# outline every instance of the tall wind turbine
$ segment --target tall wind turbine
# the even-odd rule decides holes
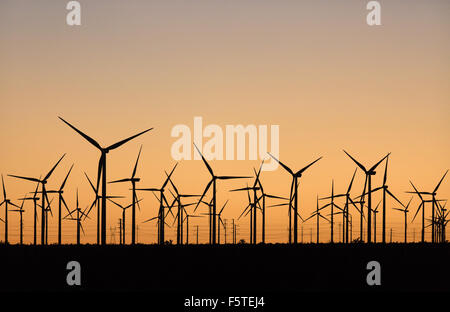
[[[334,209],[335,207],[342,211],[344,211],[344,209],[340,208],[335,202],[334,200],[336,196],[335,197],[334,190],[334,180],[332,180],[332,183],[331,196],[323,198],[319,198],[322,200],[323,199],[330,199],[330,203],[327,204],[323,206],[318,210],[321,210],[327,208],[329,205],[331,210],[330,216],[331,216],[330,224],[331,228],[330,241],[332,244],[334,241]]]
[[[319,244],[319,239],[320,225],[320,221],[319,217],[320,217],[331,223],[332,222],[320,213],[319,204],[319,199],[317,195],[316,202],[316,212],[310,215],[304,222],[305,222],[314,217],[315,215],[316,217],[316,224],[317,230],[316,228],[317,233],[316,234],[317,244]]]
[[[204,190],[203,194],[200,198],[198,203],[193,212],[195,212],[203,198],[209,189],[211,185],[213,186],[212,193],[213,191],[212,198],[212,217],[213,215],[212,224],[212,244],[215,245],[216,243],[216,239],[217,235],[216,234],[217,220],[216,216],[217,216],[216,206],[217,202],[216,191],[217,189],[216,184],[217,180],[241,179],[250,178],[252,177],[236,176],[216,176],[208,163],[196,145],[194,144],[197,151],[200,155],[211,176],[211,179]]]
[[[136,241],[136,210],[135,208],[137,199],[136,192],[136,183],[140,181],[140,178],[135,177],[138,164],[142,148],[142,145],[141,145],[132,173],[131,177],[129,178],[122,179],[109,182],[110,183],[112,183],[131,182],[132,186],[132,202],[131,206],[132,210],[132,237],[131,244],[134,245]]]
[[[43,246],[46,242],[45,237],[46,237],[45,233],[46,233],[47,222],[46,217],[47,213],[45,201],[49,202],[45,185],[47,184],[48,180],[53,172],[64,157],[65,153],[51,169],[43,179],[39,178],[40,179],[13,175],[7,175],[9,176],[38,183],[41,184],[42,190],[41,189],[42,197],[42,202],[41,209],[42,207],[41,222],[41,243]]]
[[[186,212],[186,215],[184,221],[183,219],[183,223],[185,220],[186,224],[186,245],[190,244],[189,243],[189,219],[193,217],[201,217],[203,216],[195,215],[191,215]],[[198,242],[198,232],[197,233],[197,244]],[[198,228],[196,229],[198,230]]]
[[[8,205],[11,205],[17,208],[21,209],[21,208],[13,203],[7,198],[4,181],[3,179],[3,175],[1,175],[2,178],[3,194],[4,199],[3,200],[1,204],[0,202],[0,206],[4,204],[5,206],[5,220],[3,220],[3,221],[5,225],[5,244],[8,244]]]
[[[25,198],[22,198],[22,202],[20,207],[19,208],[14,210],[9,210],[12,212],[19,212],[20,218],[20,231],[19,229],[20,237],[20,245],[24,244],[23,243],[23,212],[24,212],[23,208],[25,200]]]
[[[389,157],[387,157],[386,160],[385,170],[383,180],[383,185],[380,187],[376,188],[372,190],[372,194],[379,190],[383,190],[382,205],[383,210],[382,211],[382,243],[386,243],[386,211],[387,195],[388,195],[396,201],[403,207],[404,207],[403,203],[390,191],[389,191],[387,183],[387,172]]]
[[[121,229],[122,237],[122,243],[125,244],[125,229],[126,213],[125,213],[127,209],[133,206],[133,203],[128,205],[129,206],[124,206],[116,202],[109,198],[107,199],[117,206],[122,209],[122,231]],[[136,203],[142,200],[141,198],[140,200],[136,200]]]
[[[294,219],[294,244],[297,244],[298,238],[298,218],[297,218],[299,214],[298,209],[298,191],[299,183],[298,179],[301,178],[303,173],[311,166],[323,157],[320,157],[306,166],[295,173],[288,167],[275,157],[272,154],[268,153],[271,157],[277,161],[292,177],[291,190],[290,199],[290,203],[294,201],[293,209]],[[289,209],[289,216],[291,216],[290,209],[291,211],[291,203]],[[288,239],[291,240],[291,232]],[[291,224],[291,219],[289,223]],[[291,241],[288,242],[291,243]]]
[[[169,177],[169,182],[170,182],[175,192],[175,194],[171,193],[175,199],[178,205],[177,219],[178,223],[177,226],[177,244],[183,244],[183,223],[184,218],[183,215],[183,211],[185,211],[184,207],[188,206],[187,205],[183,205],[181,199],[183,198],[187,198],[198,197],[201,195],[187,194],[181,194],[178,189],[173,182]],[[167,172],[166,175],[168,176]]]
[[[408,203],[404,208],[392,208],[392,209],[400,211],[404,213],[404,242],[406,245],[407,241],[407,214],[409,211],[408,209],[411,202],[413,198],[412,196]]]
[[[34,205],[33,216],[34,221],[33,224],[33,244],[36,245],[37,240],[36,242],[37,233],[36,229],[37,223],[37,202],[39,199],[39,197],[37,197],[38,188],[39,184],[36,184],[36,189],[35,189],[33,197],[28,197],[26,196],[18,200],[32,200]]]
[[[351,179],[348,187],[346,193],[334,195],[334,198],[345,197],[346,202],[345,200],[344,212],[342,213],[343,217],[344,231],[343,230],[344,236],[344,242],[348,244],[349,234],[348,236],[349,226],[349,208],[351,203],[355,209],[359,212],[361,212],[360,211],[351,197],[350,194],[357,169],[356,168]],[[332,197],[324,197],[326,198],[321,198],[324,199],[329,199]],[[339,214],[339,211],[338,213],[335,214]]]
[[[59,189],[57,190],[47,190],[46,193],[48,194],[53,193],[58,194],[58,245],[61,245],[61,235],[62,229],[61,231],[62,225],[62,214],[61,210],[63,204],[70,215],[71,215],[68,207],[63,196],[64,191],[64,187],[74,165],[72,165],[69,170]]]
[[[106,176],[107,171],[106,168],[106,162],[107,154],[111,151],[121,146],[131,140],[153,129],[154,128],[150,128],[132,136],[118,142],[107,147],[103,147],[96,141],[63,119],[64,118],[59,117],[64,123],[74,130],[95,147],[101,152],[98,168],[97,183],[97,192],[100,179],[102,179],[101,216],[101,243],[102,245],[107,243],[106,238],[106,202],[107,196],[106,187],[107,183]]]
[[[144,191],[159,192],[160,194],[159,200],[160,204],[158,216],[150,219],[144,222],[150,221],[154,219],[158,219],[158,243],[162,245],[165,243],[165,236],[164,229],[166,224],[165,220],[164,203],[166,204],[168,209],[170,213],[172,213],[171,209],[175,201],[170,206],[168,203],[164,193],[165,188],[178,163],[177,162],[168,176],[166,172],[167,177],[163,184],[161,188],[140,188],[135,190]]]
[[[76,191],[76,207],[74,210],[70,211],[69,212],[64,218],[64,219],[76,221],[76,245],[80,245],[81,240],[80,239],[81,236],[80,229],[83,233],[84,236],[85,234],[81,221],[82,221],[81,217],[86,215],[85,214],[81,209],[79,206],[78,188]],[[76,213],[76,217],[72,217],[72,213]],[[67,217],[71,216],[70,217],[70,218]]]
[[[389,153],[373,166],[368,170],[360,163],[348,153],[344,150],[344,153],[354,161],[358,166],[364,172],[366,176],[368,191],[367,189],[368,201],[368,210],[367,225],[368,223],[367,230],[367,242],[371,244],[372,224],[371,214],[372,210],[372,176],[376,174],[375,170],[382,161],[387,158],[390,154],[391,153]]]
[[[448,172],[448,170],[447,170],[442,177],[432,192],[418,192],[416,188],[413,186],[415,190],[415,192],[406,192],[409,193],[417,193],[423,201],[423,197],[419,195],[423,194],[421,195],[431,195],[432,199],[431,198],[432,208],[432,220],[433,220],[431,224],[432,230],[432,242],[434,243],[436,239],[435,230],[435,221],[434,223],[435,217],[435,211],[438,206],[437,207],[436,195],[439,188],[441,184]]]

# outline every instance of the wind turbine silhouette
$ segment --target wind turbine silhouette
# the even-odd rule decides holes
[[[374,223],[373,228],[374,226],[374,243],[376,243],[376,222],[377,218],[378,208],[381,203],[381,201],[380,201],[373,210],[372,212],[374,213]]]
[[[194,218],[197,217],[201,217],[203,216],[195,215],[191,215],[186,212],[186,215],[184,220],[182,220],[186,222],[186,245],[190,244],[189,243],[189,218],[194,217]],[[197,235],[197,239],[198,241],[198,237]],[[198,231],[197,234],[198,236]]]
[[[289,198],[290,202],[289,209],[289,223],[291,227],[291,204],[294,200],[294,207],[293,205],[294,215],[294,244],[297,244],[298,238],[298,220],[297,216],[299,215],[298,210],[298,188],[299,184],[298,179],[301,178],[303,173],[311,166],[318,161],[324,157],[320,157],[306,166],[295,173],[288,167],[279,160],[274,156],[272,154],[268,153],[271,157],[279,163],[292,177],[291,190]],[[291,243],[291,230],[289,230],[289,243]]]
[[[49,202],[45,185],[47,184],[48,180],[58,165],[65,156],[65,154],[63,154],[63,155],[42,180],[40,179],[14,175],[7,175],[9,176],[38,183],[41,184],[42,190],[41,189],[42,197],[42,202],[41,209],[42,207],[41,222],[41,243],[42,245],[46,244],[46,232],[47,222],[46,217],[47,213],[45,202]]]
[[[387,156],[386,161],[385,170],[383,180],[383,185],[372,190],[371,192],[374,193],[379,190],[383,190],[383,194],[382,201],[383,205],[382,216],[383,220],[382,229],[382,243],[386,243],[386,233],[385,229],[386,225],[386,209],[387,195],[388,195],[395,200],[403,207],[404,207],[403,203],[391,192],[389,191],[388,186],[386,183],[387,181],[387,172],[389,156],[388,158]],[[368,193],[364,194],[365,195]]]
[[[98,191],[100,178],[102,179],[101,214],[101,244],[107,244],[106,237],[106,202],[107,196],[106,187],[107,183],[106,176],[106,157],[109,152],[121,146],[131,140],[153,129],[154,128],[150,128],[132,136],[111,145],[107,147],[103,147],[96,141],[60,117],[57,117],[61,120],[67,125],[74,130],[95,147],[101,152],[98,168],[97,182],[97,186],[96,190]]]
[[[162,245],[165,241],[164,240],[165,235],[164,230],[166,224],[165,220],[164,205],[165,202],[169,211],[173,215],[171,209],[176,200],[173,201],[172,205],[169,205],[165,196],[164,193],[165,188],[170,179],[170,178],[178,164],[177,162],[168,176],[166,172],[167,177],[163,184],[161,188],[140,188],[135,190],[143,191],[160,192],[160,197],[158,200],[160,204],[159,212],[157,217],[144,221],[145,222],[151,221],[156,218],[158,219],[158,243]]]
[[[181,198],[185,198],[198,197],[201,195],[185,194],[180,194],[177,188],[171,179],[169,177],[169,182],[170,182],[176,194],[175,196],[171,191],[172,195],[175,199],[178,204],[178,210],[176,219],[178,220],[177,229],[177,244],[183,244],[183,223],[184,218],[183,215],[183,211],[185,211],[184,207],[187,205],[183,205],[181,201]],[[166,171],[166,176],[168,176],[167,173]],[[191,205],[193,204],[189,204],[187,206]]]
[[[372,176],[376,174],[375,170],[382,161],[387,158],[390,154],[391,153],[389,153],[378,162],[374,165],[368,170],[360,163],[348,153],[344,150],[343,150],[345,154],[355,162],[361,170],[365,173],[368,189],[367,193],[368,197],[368,210],[367,225],[368,223],[367,232],[367,242],[371,244],[372,224],[371,216],[372,208]]]
[[[5,244],[8,244],[8,205],[11,205],[17,208],[21,209],[21,208],[13,203],[7,198],[4,181],[3,179],[3,175],[1,175],[2,178],[3,194],[4,199],[3,200],[1,204],[0,202],[0,206],[4,204],[5,206],[5,220],[1,220],[4,222],[5,226]]]
[[[329,206],[330,206],[331,212],[330,214],[331,218],[330,224],[331,228],[331,232],[330,236],[331,236],[330,242],[333,243],[334,241],[334,214],[333,208],[335,207],[342,211],[345,211],[341,208],[336,204],[335,204],[334,200],[336,196],[334,194],[334,180],[332,180],[332,183],[331,196],[323,198],[321,198],[321,200],[326,199],[331,199],[330,203],[327,204],[323,206],[318,210],[321,210],[326,208]]]
[[[423,199],[421,195],[431,195],[432,197],[431,204],[432,202],[432,219],[433,221],[431,225],[432,229],[432,242],[434,243],[436,239],[435,230],[434,219],[435,221],[435,210],[437,206],[436,201],[436,194],[441,184],[448,172],[448,170],[447,170],[442,177],[432,192],[418,192],[416,188],[413,186],[415,190],[415,192],[406,192],[409,193],[414,193],[418,194],[422,201],[423,203]]]
[[[334,198],[345,197],[346,203],[345,201],[344,212],[342,213],[343,217],[343,224],[345,228],[343,232],[345,236],[344,242],[348,244],[349,232],[348,234],[349,224],[349,208],[351,203],[359,213],[360,211],[351,197],[350,194],[357,169],[356,168],[351,179],[348,187],[346,193],[334,195]],[[325,197],[321,199],[329,199],[332,197]],[[339,214],[339,211],[338,213],[335,214]]]
[[[33,234],[34,232],[33,240],[33,244],[36,245],[36,236],[37,232],[36,230],[37,212],[37,202],[39,199],[39,197],[37,197],[37,193],[39,184],[36,184],[36,189],[35,189],[33,197],[25,197],[18,200],[32,200],[34,205],[33,218],[34,219],[33,226]]]
[[[122,179],[109,182],[110,183],[114,183],[131,182],[132,186],[132,202],[131,206],[132,210],[132,237],[131,244],[134,245],[136,240],[136,213],[135,209],[137,197],[136,194],[136,183],[140,181],[140,178],[135,177],[138,164],[142,148],[142,144],[141,146],[136,160],[134,167],[131,177],[129,178]],[[140,207],[138,203],[138,205],[140,211]]]
[[[22,202],[20,207],[19,208],[14,210],[9,210],[12,212],[19,212],[20,218],[20,245],[24,244],[23,243],[23,212],[24,212],[23,208],[25,199],[23,198],[22,197]]]
[[[181,204],[178,196],[176,196],[169,190],[170,192],[173,196],[175,201],[178,202],[178,208],[177,213],[174,219],[172,226],[177,222],[177,245],[183,245],[183,222],[184,224],[183,210],[186,214],[185,206],[186,207],[193,205],[196,205],[196,202],[187,204]]]
[[[84,236],[85,234],[81,221],[81,217],[86,215],[81,209],[79,206],[78,188],[76,191],[76,207],[74,210],[70,211],[69,212],[64,218],[64,219],[76,221],[76,245],[80,245],[81,240],[80,239],[80,229],[83,233]],[[76,213],[76,218],[72,217],[72,213]],[[70,218],[67,217],[71,216],[70,217]]]
[[[392,209],[400,211],[404,213],[404,242],[407,243],[407,214],[409,211],[408,209],[411,202],[413,198],[412,196],[408,203],[405,207],[401,209],[402,208],[392,208]]]
[[[316,202],[316,212],[312,214],[307,218],[306,218],[304,222],[305,222],[314,217],[315,215],[317,219],[316,220],[317,231],[316,235],[317,239],[317,244],[319,244],[319,240],[320,224],[319,220],[320,221],[319,217],[320,217],[331,223],[332,222],[320,213],[319,204],[319,199],[317,195]]]
[[[63,204],[70,215],[70,211],[64,199],[63,195],[64,191],[64,187],[74,165],[72,165],[69,170],[59,189],[60,190],[47,190],[46,193],[49,194],[53,193],[58,194],[58,244],[61,245],[61,231],[62,225],[61,227],[62,214],[61,210]]]
[[[266,198],[278,199],[289,200],[286,198],[277,196],[265,193],[264,189],[259,176],[256,172],[256,170],[254,170],[256,176],[257,176],[256,180],[258,184],[261,194],[261,195],[257,200],[258,205],[260,205],[260,208],[262,212],[262,242],[264,245],[265,241],[265,227],[266,219],[265,215],[266,207]],[[259,204],[262,200],[262,206]],[[263,160],[262,164],[265,161]]]
[[[125,231],[126,217],[126,213],[125,213],[127,209],[133,206],[133,203],[129,204],[129,205],[124,207],[124,206],[116,202],[109,198],[107,199],[117,206],[122,209],[122,243],[125,244],[125,236],[126,238]],[[136,203],[137,203],[143,199],[140,199],[135,202]]]
[[[255,180],[255,184],[251,187],[247,187],[236,189],[230,190],[230,192],[245,191],[247,191],[249,202],[249,204],[244,211],[248,208],[250,208],[250,215],[251,213],[250,221],[251,219],[250,226],[251,236],[250,243],[256,244],[257,239],[256,238],[257,230],[256,232],[257,216],[257,196],[256,192],[260,189],[256,184],[257,184],[257,180]],[[250,197],[250,196],[249,191],[253,191],[253,202]],[[257,177],[260,174],[258,173]]]
[[[217,221],[216,214],[217,216],[216,206],[217,202],[216,193],[216,180],[243,179],[251,177],[239,176],[216,176],[208,163],[203,155],[198,148],[194,142],[194,146],[201,157],[211,176],[211,179],[207,185],[194,210],[195,212],[203,198],[209,189],[211,185],[213,186],[212,203],[212,217],[213,215],[212,224],[212,244],[215,245],[216,243],[216,225]]]

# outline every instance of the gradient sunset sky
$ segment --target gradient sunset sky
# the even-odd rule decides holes
[[[174,163],[169,150],[176,139],[169,136],[174,125],[185,124],[193,128],[193,117],[202,116],[204,125],[280,125],[280,159],[296,171],[321,155],[325,157],[306,172],[300,181],[300,213],[305,218],[315,210],[315,198],[329,195],[333,178],[338,194],[345,190],[356,166],[341,150],[345,149],[365,165],[370,166],[391,151],[388,182],[391,190],[405,203],[410,199],[410,179],[422,190],[431,191],[449,166],[450,152],[450,2],[444,0],[380,1],[382,26],[369,27],[366,23],[366,1],[268,1],[264,0],[216,1],[170,1],[112,0],[82,1],[82,26],[66,25],[66,1],[35,1],[9,0],[0,2],[0,138],[2,143],[0,169],[4,177],[9,198],[13,201],[34,189],[35,184],[5,176],[11,174],[38,177],[46,173],[63,153],[68,153],[50,180],[48,190],[58,187],[71,165],[75,163],[64,197],[73,207],[78,186],[82,209],[90,204],[94,198],[83,172],[95,179],[99,152],[56,117],[61,116],[106,146],[149,127],[156,129],[108,154],[108,181],[130,176],[141,143],[143,147],[138,174],[142,179],[139,187],[159,187]],[[210,177],[202,161],[181,161],[172,177],[183,193],[201,193]],[[237,218],[246,204],[246,194],[227,193],[230,189],[246,186],[244,181],[219,182],[218,206],[230,199],[222,218]],[[142,210],[138,213],[139,241],[147,243],[156,241],[156,224],[140,222],[157,215],[158,203],[150,193],[143,193]],[[267,208],[267,242],[287,241],[287,208]],[[262,180],[267,193],[288,197],[291,178],[280,166],[276,171],[262,173]],[[260,161],[210,161],[217,174],[250,175]],[[402,240],[403,214],[390,208],[398,206],[388,201],[388,228],[394,228],[394,239]],[[25,205],[25,242],[32,241],[32,204]],[[85,224],[86,235],[81,242],[95,242],[95,212]],[[110,185],[108,193],[128,196],[122,203],[130,203],[129,185]],[[64,242],[75,242],[74,223],[66,220],[63,226]],[[108,205],[108,228],[116,226],[121,213],[119,208]],[[10,240],[18,242],[18,214],[10,213]],[[206,218],[202,221],[192,220],[190,226],[200,225],[200,240],[205,242],[208,236]],[[56,204],[50,219],[49,242],[56,241]],[[239,237],[248,240],[248,222],[247,218],[239,221]],[[450,184],[448,178],[440,187],[439,198],[447,199],[450,195]],[[361,194],[364,178],[359,170],[354,187],[354,196]],[[374,187],[381,185],[384,168],[382,164],[374,180]],[[304,224],[305,240],[311,228],[315,231],[315,219]],[[329,226],[322,223],[321,239],[329,241]],[[354,239],[358,236],[359,218],[354,210]],[[420,223],[417,219],[410,227],[419,236]],[[415,212],[420,201],[414,197],[411,211]],[[168,239],[175,239],[174,228],[169,230]],[[3,223],[0,227],[0,240],[4,238]],[[379,213],[376,226],[382,225]],[[376,194],[375,205],[382,198]]]

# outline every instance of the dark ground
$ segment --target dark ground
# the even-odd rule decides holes
[[[231,292],[252,294],[276,292],[290,293],[323,291],[327,292],[344,291],[370,292],[391,291],[450,292],[450,245],[412,244],[367,245],[363,244],[343,245],[339,244],[305,245],[294,246],[278,245],[231,245],[212,247],[207,245],[173,246],[140,245],[134,246],[106,246],[102,247],[91,245],[73,246],[69,245],[63,246],[0,246],[0,291],[124,291],[137,291],[199,293],[211,292],[227,294]],[[68,286],[66,282],[68,271],[65,266],[73,259],[81,264],[81,286]],[[368,271],[365,266],[373,259],[381,264],[381,286],[368,286],[366,282]]]

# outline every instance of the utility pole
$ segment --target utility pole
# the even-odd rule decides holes
[[[390,243],[392,243],[392,227],[390,230]]]
[[[233,229],[232,234],[232,239],[234,245],[236,243],[235,238],[235,221],[236,220],[232,219],[232,225]]]

